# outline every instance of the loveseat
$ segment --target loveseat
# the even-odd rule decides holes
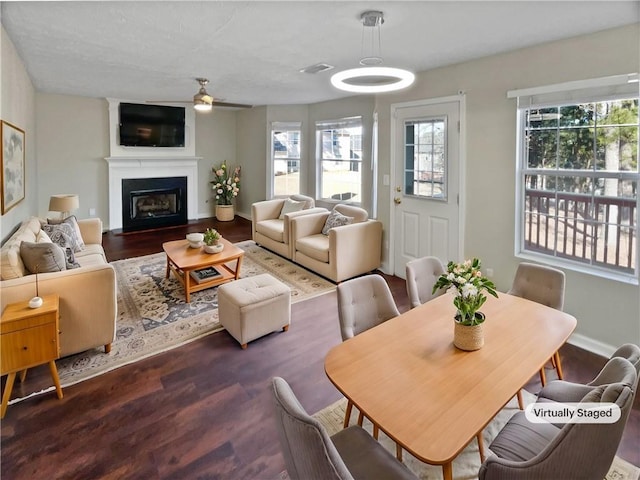
[[[291,219],[291,239],[293,250],[293,261],[335,282],[339,282],[380,268],[382,248],[382,222],[369,219],[367,211],[358,207],[338,203],[331,212],[327,211],[300,216]],[[334,215],[346,220],[346,224],[329,227],[327,220]]]
[[[288,259],[293,259],[293,249],[291,241],[290,221],[295,217],[312,213],[327,212],[326,208],[315,207],[315,202],[313,198],[302,195],[293,195],[286,198],[278,198],[252,203],[252,238],[254,242]]]
[[[102,222],[98,217],[76,221],[84,245],[81,250],[74,254],[78,267],[59,271],[38,274],[39,295],[58,294],[60,299],[60,353],[62,357],[104,345],[105,352],[109,353],[115,333],[117,309],[115,269],[108,264],[102,245]],[[22,242],[36,243],[41,236],[42,227],[47,221],[32,217],[22,223],[0,249],[0,297],[2,311],[8,303],[28,300],[36,295],[35,275],[27,269],[21,257],[20,246]]]

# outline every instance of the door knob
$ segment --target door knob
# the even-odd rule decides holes
[[[396,188],[396,192],[401,192],[402,190],[400,186],[397,186]]]
[[[394,202],[397,206],[398,205],[402,203],[402,200],[398,197],[394,197]]]

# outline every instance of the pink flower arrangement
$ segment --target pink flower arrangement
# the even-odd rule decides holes
[[[236,166],[231,173],[224,160],[220,167],[213,167],[212,171],[215,178],[210,182],[215,195],[216,203],[219,205],[231,205],[234,198],[238,195],[240,187],[240,179],[241,167]]]

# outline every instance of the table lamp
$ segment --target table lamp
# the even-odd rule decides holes
[[[63,219],[69,216],[70,212],[79,208],[79,198],[77,194],[58,194],[50,196],[49,211],[61,212],[61,218]]]

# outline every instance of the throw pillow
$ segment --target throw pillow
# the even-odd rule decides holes
[[[66,223],[73,227],[78,244],[79,248],[82,250],[85,246],[80,229],[78,224],[77,219],[74,215],[72,215],[64,219],[47,219],[47,223],[51,225],[56,225]]]
[[[80,268],[80,263],[76,262],[74,253],[70,247],[66,247],[65,251],[65,255],[66,265],[67,270],[71,269]]]
[[[284,219],[285,214],[291,213],[303,210],[305,202],[301,201],[296,201],[286,198],[280,213],[279,219]]]
[[[66,263],[64,251],[56,244],[47,242],[37,243],[23,241],[20,245],[20,255],[25,267],[29,273],[43,273],[56,272],[66,270]]]
[[[333,210],[328,217],[322,230],[322,234],[328,235],[330,229],[341,226],[351,224],[355,218],[346,216],[335,210]]]
[[[68,247],[72,249],[73,252],[77,252],[81,251],[74,228],[68,223],[61,223],[56,225],[46,224],[41,227],[50,238],[52,242],[60,246],[63,250]]]
[[[42,230],[40,230],[36,236],[36,243],[52,243],[52,242],[48,235]]]

